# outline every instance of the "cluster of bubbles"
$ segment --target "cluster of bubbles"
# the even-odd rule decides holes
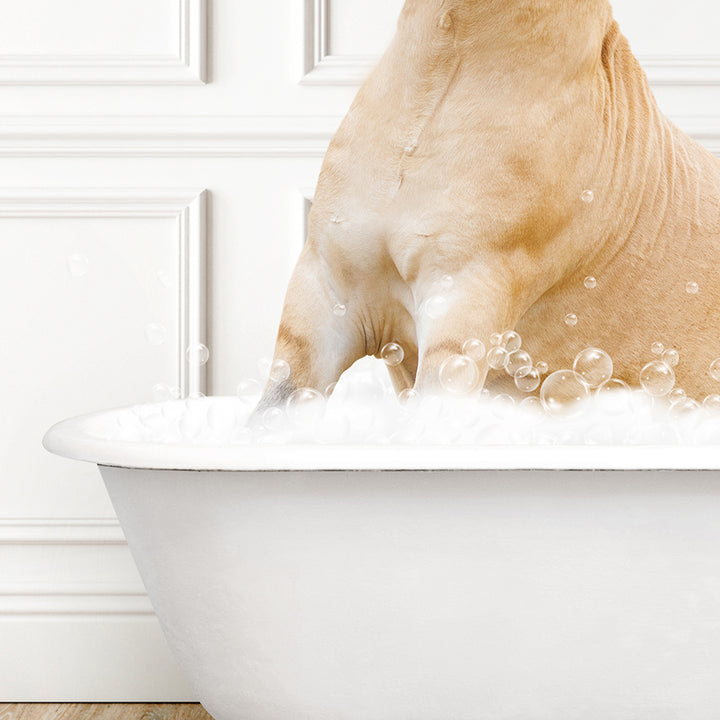
[[[492,335],[488,347],[478,338],[467,339],[460,353],[449,357],[440,365],[439,380],[444,392],[421,395],[411,388],[395,395],[386,368],[399,366],[406,356],[400,343],[388,342],[380,352],[381,362],[365,357],[323,392],[308,387],[295,390],[283,405],[255,411],[266,381],[280,382],[292,378],[292,367],[283,359],[260,361],[262,379],[250,378],[240,381],[235,397],[203,397],[199,392],[183,400],[178,389],[158,384],[155,395],[157,402],[123,410],[103,432],[105,437],[130,441],[211,445],[264,445],[305,443],[328,444],[406,444],[513,445],[546,444],[633,445],[720,444],[720,394],[708,395],[701,404],[676,386],[675,369],[680,362],[679,352],[656,341],[650,349],[654,357],[638,373],[639,388],[631,389],[624,381],[613,376],[613,360],[601,348],[587,347],[575,356],[572,366],[551,372],[546,363],[533,360],[514,330]],[[483,363],[511,377],[521,395],[497,394],[479,388]],[[720,384],[720,357],[709,367],[709,376]]]
[[[481,339],[469,338],[463,345],[461,354],[452,355],[444,361],[439,370],[439,381],[443,389],[453,395],[468,395],[474,392],[481,378],[480,365],[483,361],[493,370],[505,370],[509,376],[513,378],[515,385],[520,392],[529,393],[535,391],[540,385],[542,376],[548,372],[547,364],[543,362],[535,363],[529,353],[522,348],[522,338],[514,331],[507,331],[503,333],[495,333],[489,337],[491,346],[488,350]]]

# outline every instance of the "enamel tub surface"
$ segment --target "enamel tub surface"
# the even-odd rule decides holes
[[[720,479],[708,456],[689,448],[469,448],[203,448],[104,442],[89,435],[94,416],[62,422],[46,436],[45,447],[61,454],[97,462],[170,647],[204,706],[219,720],[576,720],[581,717],[608,720],[711,720],[720,710]],[[644,464],[685,469],[637,470]]]

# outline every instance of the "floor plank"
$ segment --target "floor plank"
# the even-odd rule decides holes
[[[109,703],[111,704],[93,703],[0,703],[0,720],[213,720],[200,704],[193,703],[171,704]]]

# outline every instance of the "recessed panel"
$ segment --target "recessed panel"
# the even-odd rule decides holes
[[[3,516],[45,516],[112,515],[96,468],[51,456],[40,445],[45,429],[63,418],[105,407],[130,404],[151,399],[153,384],[176,385],[179,381],[179,250],[177,217],[0,218],[0,334],[0,371],[5,379],[0,427],[0,500]]]
[[[24,0],[17,2],[2,0],[0,6],[2,17],[0,24],[0,41],[1,55],[65,55],[76,56],[80,55],[125,56],[130,55],[179,56],[181,2],[177,0],[64,0]]]
[[[640,56],[687,56],[694,57],[706,55],[720,57],[720,49],[718,45],[718,36],[720,32],[720,17],[715,0],[690,0],[680,3],[675,0],[614,0],[613,5],[614,13],[624,34],[628,37],[634,52]]]
[[[393,37],[398,17],[404,0],[327,0],[328,25],[329,31],[329,45],[328,50],[330,55],[353,55],[378,56],[382,54]]]

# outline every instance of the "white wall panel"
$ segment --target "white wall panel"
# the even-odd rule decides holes
[[[3,6],[3,21],[0,25],[0,46],[5,54],[103,55],[156,54],[169,56],[177,52],[180,27],[177,0],[71,0],[24,0],[20,3],[8,3]]]
[[[99,403],[126,404],[150,399],[153,385],[160,382],[198,390],[204,382],[203,371],[189,368],[183,352],[186,344],[205,335],[202,311],[190,311],[187,296],[201,286],[205,268],[197,257],[192,268],[188,249],[205,245],[202,228],[188,229],[188,209],[199,202],[197,191],[164,192],[0,190],[0,304],[8,310],[0,316],[0,331],[6,340],[0,346],[0,371],[12,380],[5,392],[0,424],[0,502],[3,516],[23,517],[35,514],[68,516],[81,510],[97,516],[109,511],[104,491],[99,490],[94,468],[78,467],[42,452],[38,444],[48,424],[70,415],[90,410]]]
[[[23,0],[23,2],[1,2],[2,20],[0,27],[0,83],[16,84],[141,83],[155,84],[204,82],[206,42],[205,0],[42,0]]]
[[[688,57],[708,56],[720,59],[718,50],[717,37],[720,23],[716,17],[716,3],[711,0],[687,0],[681,3],[670,0],[640,0],[613,0],[612,4],[615,16],[623,31],[630,40],[634,51],[642,57]]]
[[[382,54],[394,35],[397,19],[403,4],[402,0],[368,0],[364,2],[341,0],[326,0],[328,36],[328,53],[332,55],[377,57]]]

